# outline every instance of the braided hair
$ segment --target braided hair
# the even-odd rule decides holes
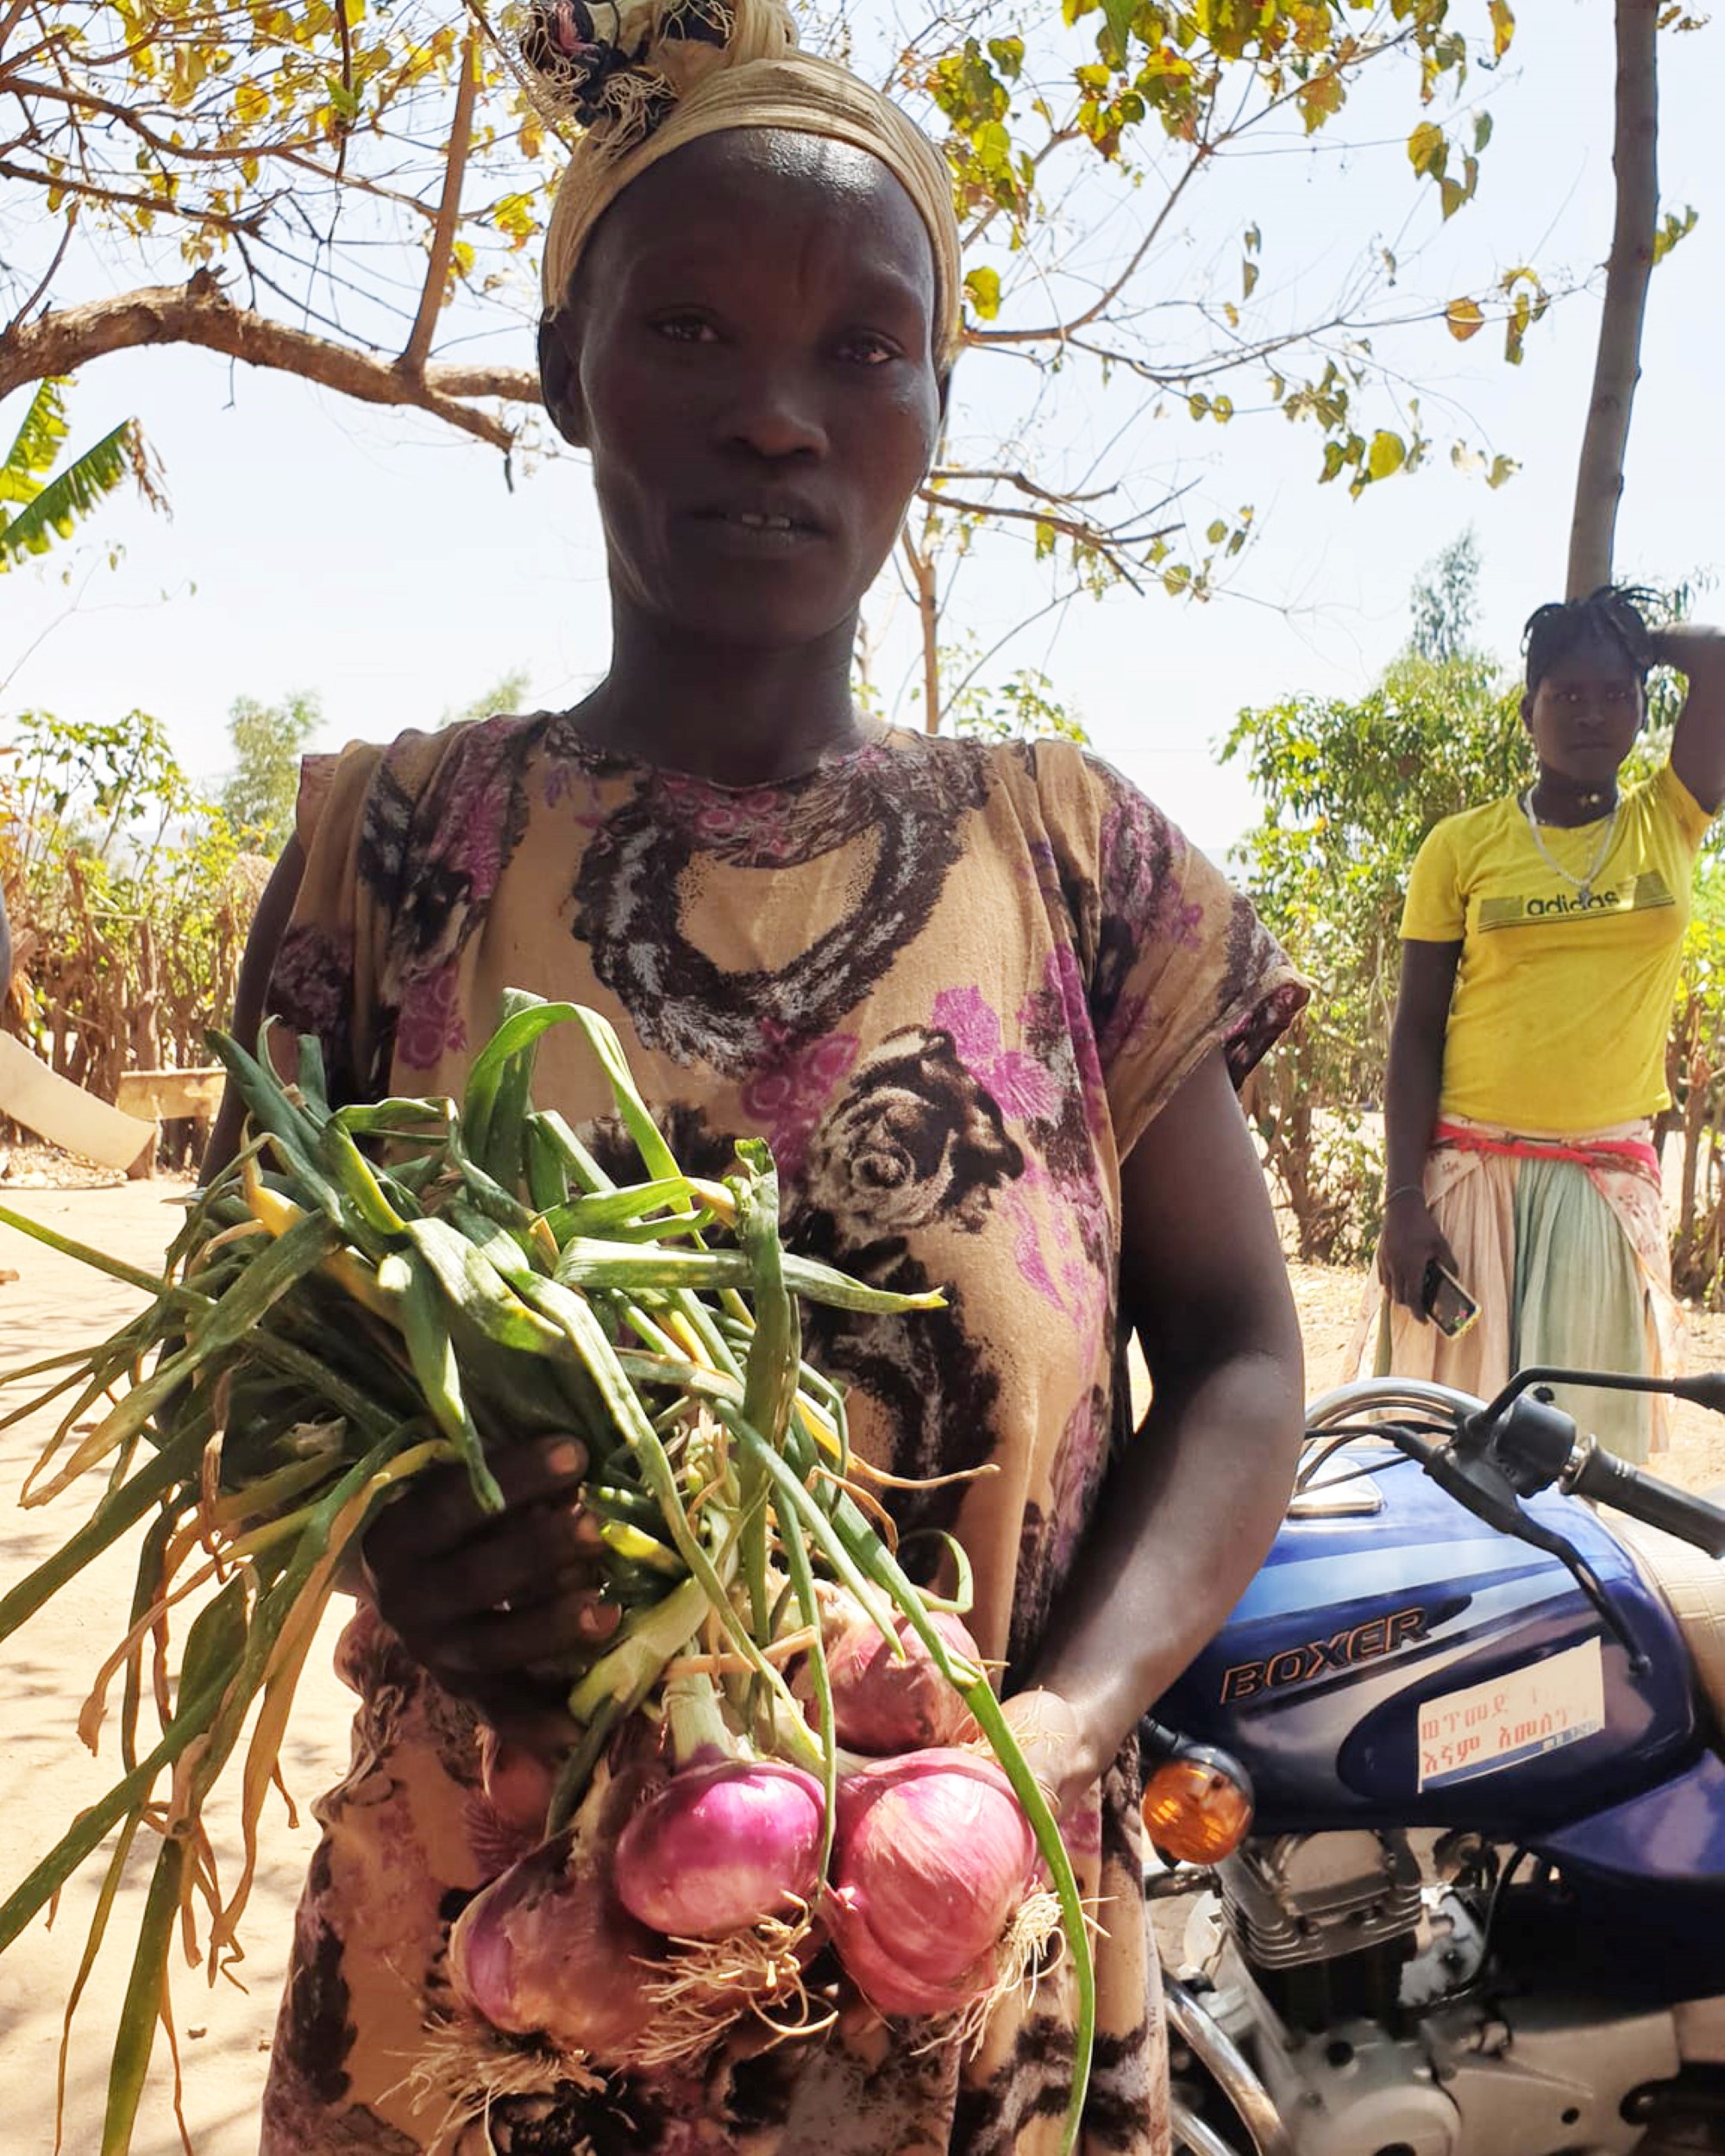
[[[1651,664],[1647,614],[1658,605],[1657,596],[1640,587],[1603,586],[1584,598],[1542,605],[1527,620],[1523,635],[1527,693],[1535,693],[1542,679],[1553,667],[1575,654],[1590,650],[1627,661],[1639,679],[1644,680]]]

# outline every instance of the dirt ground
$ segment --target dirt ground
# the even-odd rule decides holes
[[[299,1883],[317,1835],[303,1802],[332,1782],[346,1764],[349,1698],[332,1677],[328,1640],[313,1652],[281,1764],[289,1786],[302,1802],[297,1831],[277,1803],[267,1815],[262,1863],[242,1934],[248,1954],[237,1983],[177,1965],[173,1997],[184,2073],[185,2113],[199,2156],[256,2156],[258,2107]],[[0,1692],[0,1814],[7,1822],[0,1890],[8,1890],[48,1852],[78,1813],[120,1778],[111,1723],[96,1759],[77,1740],[77,1714],[97,1669],[123,1633],[135,1557],[127,1547],[91,1564],[75,1591],[53,1601],[6,1645],[6,1682]],[[52,1930],[39,1918],[0,1959],[0,2139],[8,2156],[48,2156],[54,2145],[55,2073],[64,2004],[82,1957],[100,1872],[91,1865],[65,1890]],[[0,1369],[88,1344],[124,1322],[140,1296],[0,1225]],[[72,1187],[51,1181],[52,1162],[0,1181],[0,1205],[141,1268],[155,1264],[177,1226],[185,1185],[166,1178],[138,1183],[78,1175]],[[70,2058],[63,2147],[68,2156],[92,2156],[100,2145],[107,2063],[154,1847],[135,1846],[106,1945],[80,2005]],[[73,1491],[44,1509],[15,1510],[9,1504],[54,1420],[38,1415],[0,1435],[0,1590],[10,1588],[79,1525],[89,1501]],[[165,2046],[157,2044],[133,2156],[177,2156],[181,2148]],[[237,1835],[217,1833],[218,1859],[229,1880],[237,1871]],[[29,1388],[0,1389],[0,1415],[22,1401]]]
[[[304,1804],[345,1767],[350,1701],[329,1671],[336,1612],[309,1667],[281,1765],[302,1809],[294,1827],[279,1805],[267,1817],[263,1858],[244,1927],[243,1986],[225,1977],[210,1989],[202,1971],[178,1969],[174,1992],[187,2123],[199,2156],[255,2156],[258,2108],[298,1889],[317,1831]],[[78,1742],[76,1717],[96,1671],[121,1635],[131,1586],[132,1551],[122,1548],[92,1564],[76,1589],[41,1611],[6,1647],[8,1682],[0,1692],[0,1816],[7,1821],[0,1892],[41,1859],[75,1815],[117,1779],[111,1730],[98,1759]],[[0,2143],[9,2156],[49,2156],[54,2146],[55,2078],[63,2007],[82,1955],[98,1881],[91,1870],[66,1887],[52,1930],[39,1918],[0,1959]],[[185,1186],[169,1179],[133,1183],[85,1175],[34,1154],[0,1164],[0,1205],[137,1266],[153,1266],[174,1231]],[[0,1369],[87,1344],[114,1328],[138,1304],[135,1294],[0,1225]],[[105,1946],[83,1996],[71,2050],[63,2144],[68,2156],[91,2156],[99,2145],[107,2058],[124,1991],[128,1959],[153,1851],[135,1851]],[[1312,1395],[1339,1381],[1358,1312],[1364,1280],[1350,1270],[1294,1266]],[[53,1552],[84,1515],[72,1492],[47,1510],[0,1509],[0,1592]],[[1665,1470],[1693,1488],[1725,1481],[1725,1423],[1683,1408]],[[181,2146],[165,2046],[159,2043],[134,2145],[135,2156],[174,2156]],[[17,1489],[53,1423],[40,1413],[0,1433],[0,1501]],[[1725,1318],[1690,1313],[1689,1367],[1725,1367]],[[218,1863],[231,1877],[236,1853],[223,1821],[216,1833]],[[0,1389],[0,1415],[22,1402],[28,1388]]]

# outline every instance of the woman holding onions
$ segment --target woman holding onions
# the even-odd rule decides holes
[[[1300,1344],[1268,1202],[1232,1086],[1297,1010],[1305,993],[1240,899],[1149,803],[1110,769],[1064,743],[995,746],[899,732],[865,718],[850,693],[858,609],[936,453],[960,330],[958,244],[944,162],[897,110],[845,71],[799,53],[780,0],[681,0],[591,11],[560,0],[522,42],[586,124],[549,233],[540,363],[552,419],[590,458],[608,546],[614,651],[605,678],[574,711],[474,724],[314,765],[248,964],[240,1025],[264,1006],[322,1037],[336,1088],[452,1091],[510,984],[594,1006],[612,1020],[682,1161],[721,1171],[738,1136],[766,1137],[780,1166],[787,1238],[874,1282],[945,1288],[948,1307],[925,1320],[811,1319],[809,1359],[847,1387],[858,1449],[913,1487],[888,1492],[907,1553],[957,1537],[975,1565],[973,1627],[1051,1796],[1096,1919],[1101,2027],[1085,2128],[1092,2151],[1165,2148],[1156,1982],[1142,1921],[1134,1727],[1221,1622],[1276,1532],[1300,1431]],[[402,1499],[368,1539],[369,1586],[342,1651],[361,1703],[352,1771],[324,1802],[267,2100],[264,2152],[653,2150],[1028,2152],[1057,2146],[1071,2044],[1070,1989],[1058,1968],[994,2013],[972,2051],[879,2016],[834,1981],[827,2033],[800,2042],[731,2041],[699,2077],[547,2078],[460,2112],[426,2103],[454,1918],[517,1849],[481,1756],[555,1758],[562,1737],[555,1658],[616,1621],[592,1587],[575,1444],[511,1447],[504,1519],[481,1523],[455,1477]],[[617,1143],[591,1074],[550,1037],[536,1085],[603,1156]],[[1136,1432],[1119,1370],[1129,1329],[1144,1342],[1156,1397]]]

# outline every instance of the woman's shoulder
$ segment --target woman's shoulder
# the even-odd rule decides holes
[[[1440,818],[1428,828],[1421,847],[1421,852],[1448,851],[1461,859],[1474,856],[1500,842],[1506,834],[1520,828],[1521,815],[1520,798],[1512,793]]]
[[[496,714],[483,719],[458,721],[435,730],[405,729],[387,741],[354,739],[338,751],[310,753],[302,760],[295,828],[307,848],[317,830],[332,822],[361,817],[386,799],[396,815],[408,814],[435,789],[456,780],[477,764],[488,771],[529,749],[549,721],[549,714]]]
[[[881,738],[920,773],[982,784],[987,790],[1039,803],[1044,812],[1067,823],[1076,815],[1095,822],[1127,802],[1161,815],[1139,788],[1084,742],[1063,736],[993,737],[961,735],[928,735],[895,727]]]

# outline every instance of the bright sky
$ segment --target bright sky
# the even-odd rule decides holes
[[[74,611],[53,566],[8,577],[0,597],[0,703],[93,720],[144,707],[166,719],[189,769],[219,773],[230,701],[310,687],[323,696],[329,743],[433,723],[516,667],[530,674],[534,704],[567,705],[603,669],[607,638],[601,555],[581,461],[551,458],[505,486],[494,454],[413,417],[372,412],[302,385],[186,350],[114,355],[89,368],[71,404],[79,443],[135,413],[166,467],[172,522],[117,498],[90,529],[127,549],[120,568],[91,573]],[[1597,283],[1531,332],[1525,366],[1506,368],[1495,330],[1461,346],[1435,325],[1395,347],[1436,445],[1427,470],[1349,498],[1316,485],[1317,436],[1270,414],[1199,429],[1182,417],[1134,426],[1123,440],[1142,495],[1156,483],[1189,486],[1195,520],[1251,502],[1258,535],[1227,592],[1203,607],[1126,592],[1076,605],[1017,639],[998,664],[1044,667],[1099,746],[1212,849],[1229,843],[1252,814],[1243,778],[1214,753],[1238,708],[1297,693],[1349,696],[1364,689],[1405,635],[1407,592],[1422,564],[1471,523],[1484,558],[1483,634],[1507,659],[1527,612],[1559,592],[1597,316]],[[1396,248],[1408,291],[1443,301],[1523,260],[1578,278],[1604,255],[1610,225],[1610,10],[1583,0],[1523,5],[1512,61],[1485,91],[1496,123],[1477,203],[1440,231],[1412,179],[1402,145],[1412,117],[1407,93],[1344,116],[1350,141],[1382,137],[1344,160],[1295,148],[1214,172],[1163,254],[1171,289],[1198,264],[1234,255],[1244,224],[1262,226],[1265,284],[1283,279],[1286,304],[1314,305],[1374,235]],[[1623,576],[1672,580],[1724,566],[1725,437],[1716,404],[1725,322],[1725,191],[1716,143],[1725,25],[1663,44],[1662,201],[1699,209],[1700,225],[1655,273],[1617,557]],[[1045,588],[1020,551],[994,548],[965,569],[950,621],[985,644],[1034,611]],[[1127,415],[1127,393],[1074,382],[1046,423],[1063,445],[1107,441]],[[913,673],[907,607],[885,586],[869,611],[889,699]],[[1521,474],[1496,493],[1451,471],[1448,445],[1460,433],[1520,460]],[[1003,360],[972,354],[967,400],[974,415],[1000,408]],[[22,406],[0,407],[0,435]]]

